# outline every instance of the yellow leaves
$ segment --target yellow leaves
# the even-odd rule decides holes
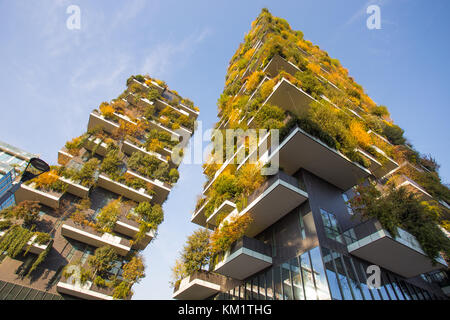
[[[304,40],[299,40],[297,43],[298,46],[302,49],[306,51],[308,51],[310,48],[307,42],[303,41]]]
[[[151,140],[148,146],[147,147],[148,150],[153,151],[157,151],[163,148],[163,146],[162,142],[157,139],[151,139]]]
[[[256,71],[250,75],[247,81],[246,86],[246,90],[252,92],[257,86],[261,80],[264,75],[265,74],[261,71]]]
[[[350,125],[350,132],[353,137],[355,137],[359,145],[366,147],[370,146],[372,144],[372,140],[371,136],[367,133],[363,125],[359,121],[353,120]]]
[[[153,85],[152,82],[152,80],[150,79],[146,79],[145,82],[145,84],[149,86]]]
[[[244,58],[248,60],[252,57],[255,51],[255,48],[253,48],[249,49],[244,55]]]
[[[110,117],[114,115],[113,114],[115,110],[110,104],[106,103],[102,103],[99,107],[101,114],[106,117]]]
[[[253,220],[248,213],[241,217],[234,217],[229,220],[224,222],[221,227],[217,228],[211,235],[210,238],[211,249],[213,253],[218,253],[227,251],[231,246],[232,244],[243,236]]]
[[[263,182],[264,178],[261,174],[261,165],[247,163],[240,168],[238,175],[238,181],[239,185],[243,188],[245,194],[249,195],[259,187]]]
[[[315,63],[311,62],[309,64],[308,62],[307,68],[313,72],[314,73],[318,75],[321,74],[321,69],[319,65]]]
[[[58,181],[59,177],[56,171],[55,170],[51,170],[48,172],[44,173],[33,180],[35,184],[38,189],[47,189],[49,186]]]
[[[272,92],[275,85],[275,81],[272,79],[267,81],[266,81],[261,85],[260,92],[262,99],[265,100]]]

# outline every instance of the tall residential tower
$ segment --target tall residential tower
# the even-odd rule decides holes
[[[130,77],[127,81],[127,88],[119,97],[109,102],[103,102],[98,109],[91,112],[86,133],[68,142],[58,153],[58,166],[51,166],[51,171],[40,176],[23,185],[16,193],[16,205],[0,212],[0,284],[0,299],[50,299],[73,298],[110,300],[114,299],[129,299],[132,295],[131,286],[144,276],[144,262],[139,252],[145,248],[156,235],[158,226],[164,218],[161,207],[179,177],[176,153],[180,153],[179,143],[188,141],[194,130],[195,121],[199,113],[193,102],[180,96],[162,81],[139,75]]]
[[[302,300],[306,299],[375,300],[444,299],[448,291],[447,264],[441,255],[449,252],[449,241],[445,234],[449,227],[450,213],[449,209],[450,191],[440,181],[435,160],[422,156],[403,138],[403,130],[393,123],[387,108],[373,102],[336,59],[329,57],[327,53],[303,38],[303,32],[292,30],[284,19],[274,17],[264,8],[231,60],[226,77],[225,88],[218,102],[220,120],[215,127],[226,137],[225,129],[242,129],[241,137],[232,136],[232,152],[219,152],[217,147],[203,170],[208,179],[191,219],[193,223],[211,230],[209,245],[202,248],[211,252],[207,269],[204,260],[196,264],[184,255],[178,268],[179,280],[175,281],[173,297],[177,299],[255,299]],[[262,175],[261,170],[278,161],[280,170],[270,175]],[[259,143],[252,142],[251,129],[257,129]]]

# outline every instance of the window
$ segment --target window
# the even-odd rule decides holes
[[[324,269],[319,247],[315,247],[314,249],[310,250],[310,254],[312,266],[314,274],[314,278],[316,286],[318,299],[321,300],[327,300],[331,299],[327,283]]]
[[[343,192],[342,196],[346,204],[348,214],[353,215],[354,213],[349,202],[348,203],[349,199],[348,196],[344,193]]]
[[[316,292],[314,284],[313,275],[313,271],[311,267],[311,264],[308,252],[306,252],[299,257],[300,261],[302,276],[303,283],[304,287],[306,300],[315,300],[317,299]]]
[[[293,258],[290,262],[291,271],[292,275],[293,288],[294,298],[296,300],[303,300],[305,299],[304,294],[301,276],[301,272],[299,267],[297,258]]]
[[[325,266],[329,285],[330,291],[332,298],[338,300],[342,300],[341,292],[340,292],[338,279],[337,278],[333,261],[333,252],[327,249],[328,248],[323,248]]]
[[[328,238],[332,239],[341,243],[344,243],[341,235],[340,228],[339,228],[337,220],[334,214],[326,211],[322,209],[320,209],[321,217],[322,215],[322,220],[324,224],[325,232]]]
[[[290,267],[288,263],[285,263],[281,265],[282,279],[283,290],[284,300],[293,300],[293,296],[291,283],[290,272]]]
[[[303,217],[300,209],[299,211],[299,223],[300,229],[301,239],[306,239],[305,227],[304,224]]]

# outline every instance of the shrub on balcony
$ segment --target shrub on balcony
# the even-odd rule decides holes
[[[28,184],[35,183],[35,187],[39,190],[50,191],[54,191],[60,193],[61,193],[65,192],[67,185],[61,181],[59,180],[59,176],[56,169],[52,168],[49,172],[46,172],[33,179],[26,183]]]
[[[265,104],[257,113],[255,116],[255,122],[257,127],[263,129],[281,129],[284,124],[283,122],[286,118],[284,110],[276,106],[268,104]]]
[[[1,239],[0,244],[0,252],[6,252],[9,257],[14,258],[20,254],[34,234],[35,233],[26,228],[24,228],[18,225],[15,225],[11,227]]]
[[[112,247],[106,246],[95,249],[94,255],[90,256],[87,262],[92,271],[92,278],[95,278],[97,275],[103,278],[107,278],[107,273],[111,270],[114,264],[115,260],[117,260],[117,255]]]
[[[440,252],[444,252],[447,257],[450,253],[450,241],[438,227],[439,219],[439,207],[431,205],[426,202],[420,202],[413,193],[409,193],[404,187],[396,188],[392,185],[383,195],[372,183],[367,186],[358,186],[356,190],[358,195],[349,201],[354,211],[361,214],[362,219],[376,218],[384,228],[395,237],[397,234],[397,227],[404,229],[416,237],[426,255],[433,261],[438,257]]]
[[[228,221],[224,221],[221,226],[217,228],[211,235],[211,249],[213,254],[223,253],[230,249],[232,244],[243,236],[252,222],[251,216],[247,214],[237,218],[236,216]]]
[[[140,255],[134,255],[128,262],[124,264],[122,276],[125,282],[127,282],[131,286],[136,283],[139,283],[141,279],[145,277],[145,267],[143,259],[144,258]]]
[[[111,149],[113,150],[108,151],[100,167],[100,171],[105,173],[111,177],[113,179],[117,179],[119,178],[121,174],[121,170],[123,163],[121,159],[122,159],[122,155],[120,151],[116,149]]]
[[[13,223],[9,220],[1,220],[0,223],[0,231],[2,231],[10,228],[12,224]]]
[[[115,116],[114,114],[115,110],[110,104],[106,102],[102,102],[99,107],[100,111],[100,112],[105,118],[110,119],[114,118]]]
[[[113,230],[117,220],[120,213],[121,203],[120,198],[115,200],[111,201],[104,207],[100,211],[96,218],[97,221],[96,226],[99,231],[111,233]]]
[[[129,297],[131,292],[131,290],[130,286],[127,282],[123,281],[118,284],[120,285],[115,286],[113,290],[113,298],[116,299],[125,299]]]
[[[403,144],[407,141],[406,140],[403,136],[404,130],[399,127],[399,126],[392,124],[387,124],[389,125],[385,125],[383,129],[383,133],[391,143],[395,145],[399,145]]]
[[[302,89],[307,93],[317,99],[320,99],[321,95],[325,92],[325,89],[322,84],[316,77],[313,73],[306,71],[304,72],[298,72],[294,75],[299,81],[300,79]]]
[[[171,170],[170,168],[169,175],[169,181],[173,184],[177,182],[179,178],[179,173],[177,169],[176,168],[172,168]]]
[[[81,169],[76,175],[75,178],[80,181],[80,184],[84,186],[89,186],[93,185],[94,181],[94,175],[101,161],[96,158],[92,158],[86,162]]]
[[[164,218],[164,213],[161,206],[158,204],[152,205],[148,202],[141,202],[133,211],[138,214],[140,218],[139,222],[140,226],[139,231],[135,237],[135,242],[139,242],[145,235],[145,234],[151,230],[157,230],[158,226],[163,222]]]
[[[180,255],[181,262],[184,266],[180,269],[183,269],[185,274],[189,275],[194,273],[196,271],[200,270],[208,264],[211,256],[211,250],[209,240],[210,234],[208,230],[204,229],[199,229],[194,231],[192,235],[188,236],[187,240]]]
[[[23,221],[23,226],[30,226],[35,223],[35,221],[39,218],[39,214],[41,207],[38,201],[25,200],[14,206],[6,208],[0,211],[0,216],[7,218],[12,218]]]

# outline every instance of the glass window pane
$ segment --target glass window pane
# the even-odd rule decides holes
[[[304,294],[301,277],[301,272],[299,267],[297,258],[293,258],[290,262],[291,271],[293,284],[294,298],[296,300],[303,300],[305,299]]]
[[[398,283],[393,275],[390,275],[388,274],[389,279],[392,286],[394,290],[397,295],[397,298],[400,300],[405,300],[403,293]]]
[[[363,293],[365,299],[368,300],[372,300],[373,298],[371,293],[367,285],[367,280],[366,276],[363,271],[364,270],[362,266],[356,259],[350,259],[350,261],[353,265],[353,268],[359,281],[359,285]]]
[[[316,247],[309,251],[314,274],[314,278],[316,286],[318,298],[320,300],[331,300],[330,294],[323,265],[323,263],[319,247]]]
[[[252,299],[254,300],[258,300],[259,298],[258,291],[259,293],[258,284],[258,278],[256,275],[252,280]]]
[[[291,283],[290,274],[290,267],[288,263],[284,263],[281,267],[282,274],[283,294],[284,300],[293,300],[293,296]]]
[[[350,261],[349,257],[342,255],[347,273],[347,277],[351,286],[354,296],[355,300],[364,300],[361,290],[359,286],[359,282],[353,271],[353,268]]]
[[[273,285],[272,274],[273,268],[270,268],[266,273],[266,296],[267,300],[273,300],[274,298]]]
[[[344,300],[352,300],[353,298],[351,290],[350,285],[347,278],[342,262],[340,258],[340,255],[336,254],[334,261],[335,263],[337,274],[344,298]]]
[[[275,299],[278,300],[282,300],[283,298],[282,294],[281,279],[281,273],[280,266],[278,266],[273,268],[273,278],[275,293]]]
[[[387,290],[391,299],[393,300],[397,300],[396,294],[395,293],[391,285],[388,281],[386,277],[386,275],[383,271],[381,272],[382,276],[382,280],[384,284],[384,286]]]
[[[330,290],[333,299],[342,300],[341,291],[340,293],[339,285],[333,262],[332,252],[326,248],[322,248],[324,256],[324,262],[327,276]]]
[[[259,276],[259,299],[261,300],[265,300],[266,298],[266,291],[265,274],[263,273],[262,272]]]
[[[309,256],[308,252],[306,252],[299,257],[301,267],[303,284],[304,286],[305,296],[306,300],[317,300],[317,296],[314,284],[313,275],[313,270],[312,270]]]

